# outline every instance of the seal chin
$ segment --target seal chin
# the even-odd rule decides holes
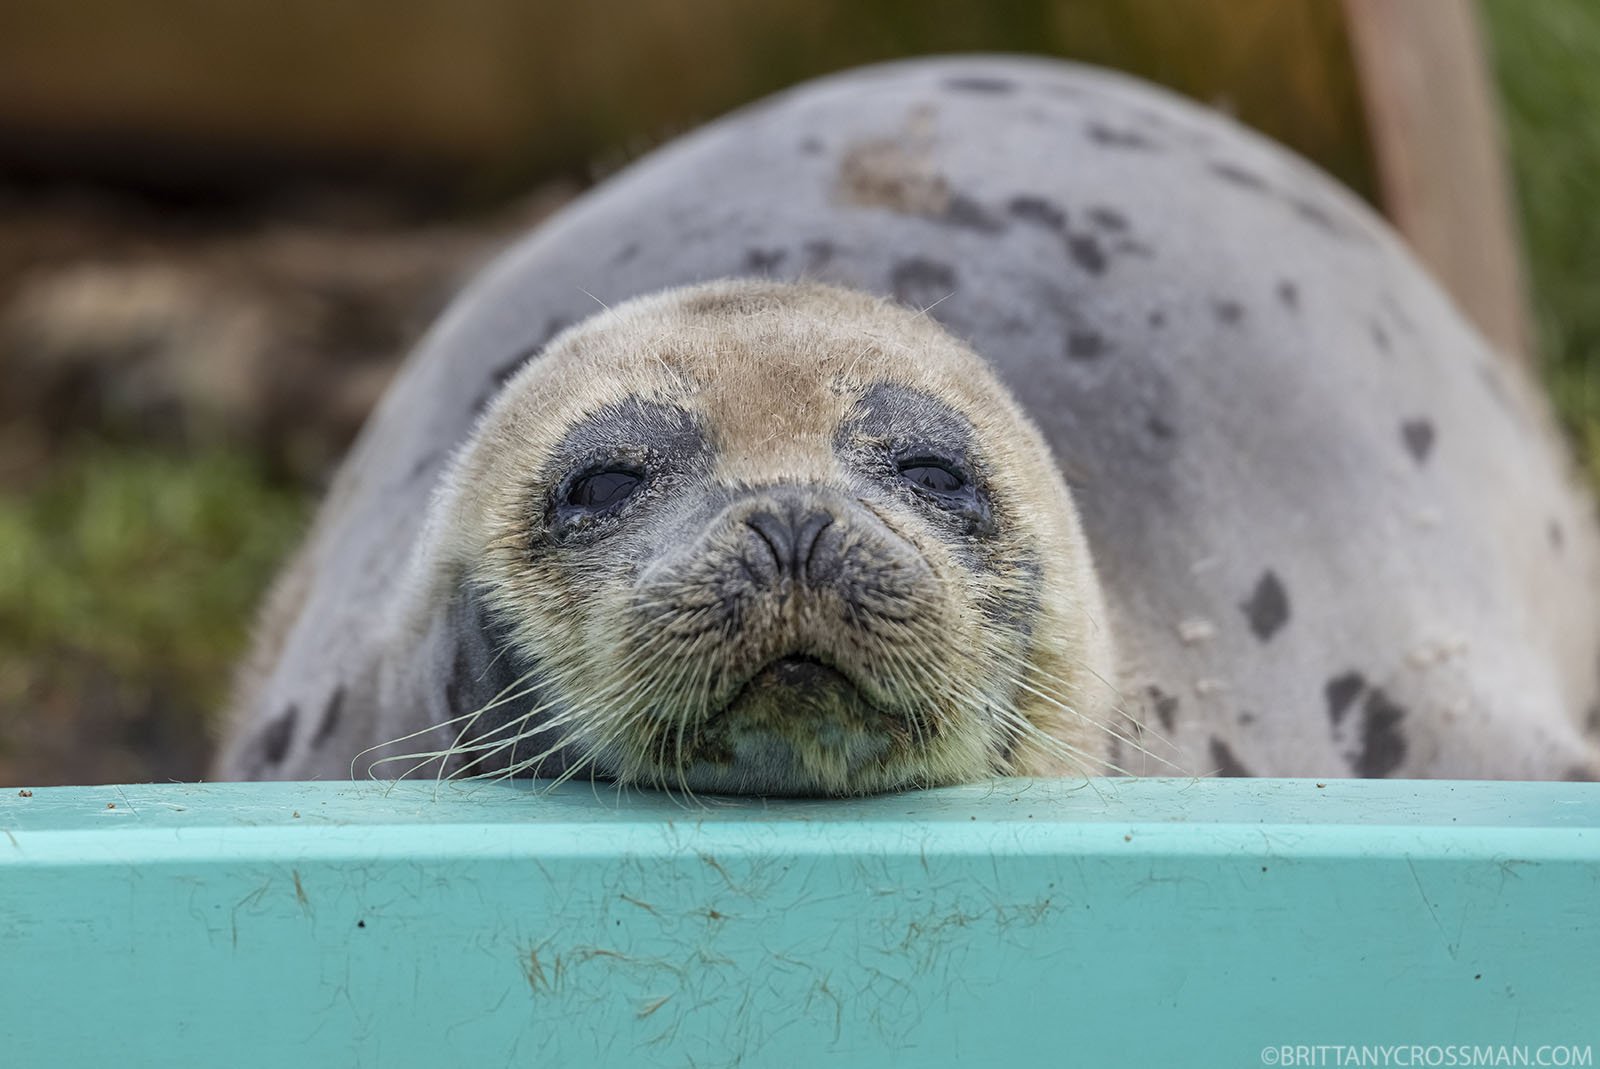
[[[910,743],[910,730],[903,720],[874,706],[845,673],[811,656],[789,655],[765,664],[722,710],[709,719],[699,733],[698,744],[684,763],[683,782],[693,789],[718,792],[808,796],[862,793],[863,785],[882,780],[881,768]]]

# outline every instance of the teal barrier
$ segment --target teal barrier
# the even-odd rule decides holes
[[[525,785],[229,784],[7,790],[0,799],[0,1066],[917,1066],[1592,1065],[1600,1042],[1600,784],[1254,780],[1108,780],[1090,784],[1022,781],[841,802],[676,799],[585,784],[538,792]]]

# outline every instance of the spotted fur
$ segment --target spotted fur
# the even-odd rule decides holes
[[[761,302],[771,285],[810,280],[915,305],[853,351],[855,387],[877,374],[945,397],[985,378],[944,361],[952,337],[981,356],[1039,429],[1043,446],[1022,432],[1008,465],[1061,476],[1081,522],[1118,653],[1110,676],[1139,735],[1120,748],[1131,770],[1245,774],[1559,778],[1599,766],[1599,559],[1593,503],[1574,482],[1545,405],[1526,376],[1488,348],[1380,219],[1315,169],[1219,115],[1118,75],[1043,60],[960,58],[914,61],[826,78],[692,134],[593,191],[516,247],[464,293],[406,366],[336,481],[310,540],[274,598],[219,761],[221,776],[343,776],[359,751],[451,719],[523,672],[502,649],[540,611],[514,606],[517,502],[557,437],[597,405],[650,397],[690,409],[707,381],[751,406],[732,426],[765,428],[767,439],[715,452],[730,485],[758,483],[760,452],[840,490],[834,447],[795,451],[788,442],[841,424],[852,392],[828,393],[838,372],[811,357],[787,363],[789,394],[754,385],[739,346],[762,344],[795,356],[803,344],[786,334],[707,343],[686,391],[640,356],[693,317],[677,296],[627,299],[717,279],[762,278],[761,286],[701,290],[704,300]],[[632,362],[567,350],[595,306],[588,293],[617,308],[596,336],[625,325]],[[1069,598],[1071,554],[1050,550],[1013,584]],[[596,626],[569,604],[538,617],[548,627]],[[502,577],[463,594],[462,583],[485,567]],[[826,313],[802,336],[842,330]],[[315,713],[339,711],[327,732]]]

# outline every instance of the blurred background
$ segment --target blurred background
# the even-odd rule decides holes
[[[1547,383],[1590,479],[1600,467],[1600,299],[1600,122],[1600,4],[1590,0],[1180,0],[608,0],[586,4],[508,0],[145,0],[0,0],[0,784],[36,785],[202,777],[215,719],[265,585],[303,532],[320,490],[403,354],[475,265],[587,186],[669,138],[742,103],[824,72],[902,55],[983,50],[1050,54],[1125,69],[1224,110],[1306,155],[1386,213],[1485,333]]]

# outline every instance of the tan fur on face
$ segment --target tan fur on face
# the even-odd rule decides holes
[[[1045,775],[1103,771],[1108,747],[1110,649],[1099,592],[1073,506],[1042,438],[979,359],[925,316],[865,295],[820,285],[730,281],[664,293],[622,304],[563,334],[508,384],[463,450],[430,512],[435,557],[418,563],[423,582],[438,592],[464,580],[478,583],[527,658],[551,672],[561,705],[577,711],[561,729],[619,778],[672,785],[685,772],[642,705],[713,693],[718,680],[761,667],[745,661],[782,652],[796,627],[824,637],[826,624],[796,621],[795,612],[768,612],[736,641],[673,646],[672,635],[637,634],[636,578],[596,557],[586,590],[573,588],[528,552],[531,529],[558,473],[547,463],[569,427],[607,406],[639,401],[677,406],[695,415],[712,448],[711,483],[726,489],[801,484],[827,494],[849,493],[851,476],[837,452],[836,437],[869,387],[887,382],[934,396],[970,422],[1002,525],[993,538],[1001,558],[1016,558],[1020,570],[1003,576],[971,569],[916,510],[871,502],[883,539],[914,547],[936,580],[917,588],[937,599],[874,650],[837,652],[842,663],[866,671],[883,664],[878,705],[906,717],[889,756],[866,767],[848,767],[821,753],[805,755],[820,793],[857,793],[907,785],[972,781],[998,772]],[[982,607],[1011,593],[1028,596],[1029,619],[1010,629],[980,619]],[[702,719],[706,709],[669,702],[678,721]],[[1032,725],[1007,748],[1000,741],[1019,734],[1008,715]],[[994,767],[1000,751],[1011,753],[1009,766]]]

